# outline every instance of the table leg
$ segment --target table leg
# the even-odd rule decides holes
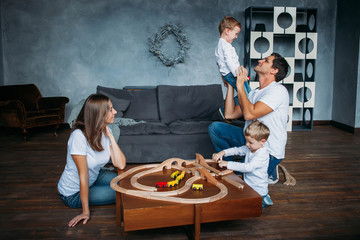
[[[194,237],[195,240],[199,240],[200,238],[200,233],[201,217],[201,208],[200,204],[195,204],[194,207],[195,216],[194,227],[195,228]]]
[[[121,194],[120,192],[116,192],[116,223],[118,226],[122,226],[122,207],[121,198]]]

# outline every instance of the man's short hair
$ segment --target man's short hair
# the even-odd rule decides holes
[[[268,127],[263,123],[257,120],[255,120],[250,123],[245,130],[245,131],[244,135],[247,136],[251,137],[258,141],[260,141],[263,139],[267,140],[270,134],[270,131]]]
[[[220,36],[226,28],[230,29],[231,30],[235,28],[235,26],[238,26],[241,30],[241,24],[234,18],[230,16],[225,16],[221,21],[219,25],[219,30]]]
[[[288,72],[289,65],[287,62],[280,54],[276,53],[272,53],[271,56],[274,56],[273,65],[272,63],[272,68],[277,69],[278,69],[278,73],[275,76],[275,81],[278,82],[284,79],[286,76]]]

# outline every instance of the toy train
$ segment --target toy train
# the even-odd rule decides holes
[[[175,179],[174,180],[166,182],[159,182],[154,185],[158,188],[174,187],[178,185],[180,181],[184,179],[185,175],[185,171],[182,171],[180,175],[179,171],[176,171],[171,174],[171,178]]]
[[[174,187],[178,185],[180,181],[184,179],[185,175],[185,171],[182,171],[180,175],[179,171],[176,171],[172,173],[170,177],[175,180],[164,182],[159,182],[155,184],[156,188],[159,188]],[[195,190],[200,190],[200,192],[203,188],[203,184],[192,184],[192,189]]]
[[[203,188],[203,184],[192,184],[192,189],[195,190],[200,190],[200,192]]]

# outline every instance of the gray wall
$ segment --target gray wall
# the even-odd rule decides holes
[[[0,36],[0,85],[4,85],[5,84],[4,80],[3,61],[3,50],[2,37]],[[0,1],[0,34],[2,33],[2,21],[3,23],[2,16],[2,1]]]
[[[332,119],[333,120],[351,127],[360,127],[359,117],[360,111],[359,71],[359,28],[359,15],[360,13],[358,0],[351,0],[347,1],[338,1],[338,9],[336,29],[336,41],[337,43],[335,53],[334,84]]]
[[[316,62],[316,98],[314,120],[331,120],[334,72],[330,70],[334,65],[336,0],[279,0],[275,1],[265,0],[106,0],[1,0],[2,12],[1,16],[4,84],[36,83],[44,96],[64,95],[70,98],[66,113],[79,101],[95,91],[97,85],[121,88],[128,85],[155,85],[162,84],[185,85],[221,83],[213,52],[219,37],[217,27],[224,14],[233,16],[243,23],[245,9],[250,6],[267,6],[290,6],[304,8],[318,8],[318,58]],[[148,37],[152,37],[159,28],[170,21],[182,25],[192,44],[184,63],[171,67],[164,66],[156,57],[149,53]],[[234,43],[242,63],[243,55],[244,31]]]
[[[358,64],[357,71],[358,71],[357,78],[357,94],[356,109],[356,113],[355,128],[359,128],[360,126],[360,47],[359,47],[358,58]],[[359,46],[360,46],[360,36],[359,38]]]

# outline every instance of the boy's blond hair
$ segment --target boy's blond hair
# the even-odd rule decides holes
[[[258,141],[260,141],[263,139],[267,140],[270,134],[270,130],[269,129],[266,125],[261,122],[257,120],[255,120],[249,124],[245,130],[245,136],[248,136],[253,138]]]
[[[230,29],[231,30],[235,28],[237,25],[241,30],[241,24],[234,18],[230,16],[225,16],[221,21],[219,25],[219,30],[220,36],[226,28]]]

